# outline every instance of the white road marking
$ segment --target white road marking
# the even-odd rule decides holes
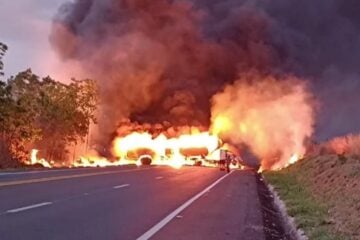
[[[112,188],[117,189],[118,189],[130,186],[130,184],[124,184],[122,185],[115,186]]]
[[[155,178],[156,180],[160,180],[164,178],[161,176]]]
[[[42,203],[36,204],[20,208],[9,210],[5,212],[9,213],[15,213],[28,210],[41,207],[53,204],[52,202],[44,202]]]
[[[150,229],[138,238],[136,239],[139,240],[147,240],[153,236],[154,235],[167,224],[173,219],[177,216],[185,209],[207,192],[214,187],[224,179],[230,175],[233,171],[228,174],[225,175],[216,181],[199,193],[190,199],[171,213]]]

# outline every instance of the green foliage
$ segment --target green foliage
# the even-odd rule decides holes
[[[0,76],[4,75],[3,71],[4,65],[2,59],[8,49],[8,47],[4,44],[0,42]]]
[[[39,124],[41,127],[44,141],[40,141],[38,144],[43,148],[47,146],[47,154],[48,159],[55,159],[60,160],[64,158],[64,150],[66,145],[83,140],[88,133],[89,127],[91,122],[96,122],[95,115],[96,107],[98,103],[97,96],[97,90],[95,82],[91,80],[73,80],[71,84],[67,85],[56,82],[50,78],[46,78],[44,81],[44,85],[41,90],[39,100],[40,109]]]
[[[51,160],[53,159],[62,160],[66,158],[66,146],[72,143],[76,143],[83,140],[87,134],[91,122],[96,122],[95,113],[98,102],[97,86],[93,80],[74,80],[69,84],[64,84],[56,81],[48,77],[41,79],[30,71],[29,69],[9,79],[7,83],[2,83],[0,87],[0,130],[3,134],[1,139],[3,144],[8,146],[3,149],[8,149],[12,156],[18,159],[28,158],[28,151],[30,147],[40,148],[45,153],[45,157]]]
[[[296,219],[297,227],[304,230],[309,239],[320,240],[335,240],[348,239],[336,235],[331,232],[331,226],[329,223],[326,206],[318,202],[307,189],[304,185],[297,180],[296,173],[292,173],[286,169],[279,172],[268,172],[264,173],[265,177],[269,183],[273,185],[286,205],[288,214]]]

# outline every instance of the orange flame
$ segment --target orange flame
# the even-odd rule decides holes
[[[205,131],[203,132],[196,128],[191,128],[190,133],[183,134],[177,137],[170,138],[163,134],[153,137],[150,133],[145,131],[141,132],[133,132],[122,137],[116,137],[113,142],[112,147],[112,153],[117,159],[113,161],[99,155],[95,152],[80,157],[74,162],[67,164],[68,167],[99,167],[116,166],[132,164],[141,165],[148,165],[152,164],[159,165],[167,165],[176,168],[180,168],[184,165],[193,165],[197,164],[205,166],[215,166],[220,157],[215,154],[221,145],[221,141],[217,136]],[[58,164],[50,163],[44,159],[37,159],[38,150],[32,149],[31,158],[26,164],[33,165],[38,163],[46,167],[61,166]]]
[[[142,155],[150,155],[153,164],[162,165],[169,165],[178,168],[186,164],[190,164],[190,157],[204,157],[209,156],[212,152],[218,148],[220,142],[218,137],[207,132],[201,132],[181,135],[180,137],[174,138],[168,138],[163,134],[161,134],[154,139],[151,134],[145,132],[141,133],[135,132],[123,137],[118,137],[114,140],[113,147],[113,154],[118,157],[120,162],[138,161]]]
[[[50,164],[47,160],[43,159],[38,159],[37,156],[39,150],[35,149],[32,149],[31,154],[31,156],[30,161],[26,162],[27,164],[32,165],[40,164],[41,165],[48,168],[52,168],[52,164]]]
[[[282,79],[276,79],[271,76],[263,76],[254,73],[240,77],[257,81],[243,81],[242,79],[226,87],[224,91],[213,96],[212,103],[212,131],[219,135],[222,139],[240,145],[244,145],[249,148],[254,155],[256,155],[261,162],[262,169],[277,170],[286,167],[300,159],[306,150],[306,140],[310,138],[313,132],[314,116],[313,105],[311,95],[303,81],[290,76]]]

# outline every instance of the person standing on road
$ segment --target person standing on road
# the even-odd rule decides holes
[[[226,162],[225,163],[226,167],[225,165],[227,173],[231,172],[230,171],[230,167],[231,161],[232,160],[230,155],[228,153],[226,156]]]

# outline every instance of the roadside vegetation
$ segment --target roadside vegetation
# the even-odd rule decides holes
[[[295,217],[297,228],[304,230],[309,239],[317,239],[330,240],[345,239],[338,236],[334,236],[331,232],[331,228],[326,206],[319,201],[315,199],[309,191],[298,182],[295,176],[288,172],[276,173],[266,173],[265,176],[268,182],[272,184],[282,200],[284,201],[287,207],[287,212],[291,217]]]
[[[285,203],[289,215],[295,218],[295,222],[298,228],[301,228],[310,239],[331,240],[344,239],[359,240],[360,238],[360,175],[360,157],[352,152],[344,152],[341,154],[333,154],[335,149],[330,146],[335,142],[333,140],[326,144],[321,144],[322,149],[325,145],[327,150],[317,155],[313,155],[301,160],[296,164],[277,172],[264,172],[265,179],[275,188],[280,197]],[[353,146],[353,141],[350,140],[348,145]],[[336,141],[340,141],[338,137]]]
[[[68,85],[55,80],[50,77],[41,78],[35,74],[29,69],[7,79],[1,79],[3,75],[3,63],[2,58],[7,50],[6,44],[0,43],[0,158],[0,168],[8,168],[21,167],[23,162],[29,159],[31,149],[35,148],[41,150],[41,156],[49,160],[56,159],[60,161],[64,161],[68,158],[68,154],[67,150],[69,146],[73,146],[84,140],[88,133],[90,124],[96,121],[95,114],[98,101],[97,87],[95,81],[87,79],[83,80],[77,80],[73,79]]]

